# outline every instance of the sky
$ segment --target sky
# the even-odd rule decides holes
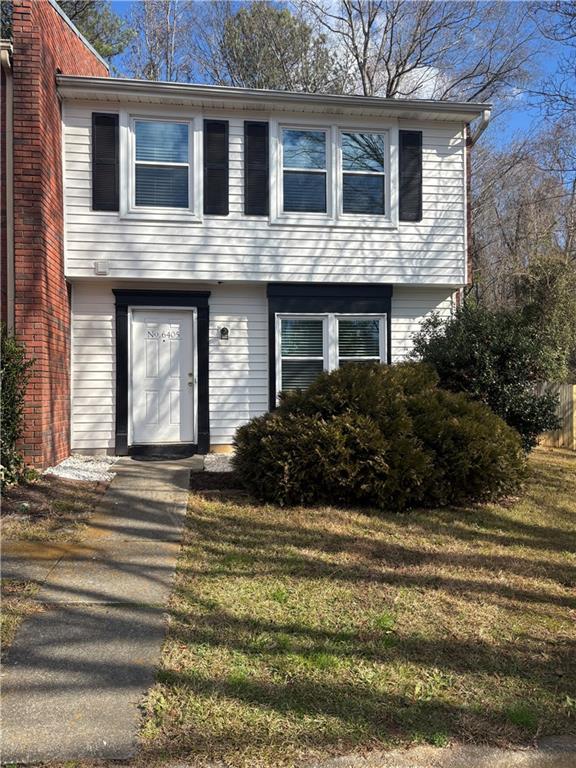
[[[543,118],[540,110],[530,103],[530,99],[525,93],[518,93],[506,106],[504,110],[494,110],[491,121],[486,137],[496,146],[503,147],[515,139],[538,129],[541,125]],[[559,71],[559,63],[561,50],[559,44],[547,43],[547,47],[539,56],[535,57],[534,66],[543,76],[553,78]],[[113,11],[126,18],[130,12],[130,7],[139,0],[112,0],[111,4]],[[576,80],[573,87],[576,93]],[[117,60],[117,65],[120,66],[121,62]]]

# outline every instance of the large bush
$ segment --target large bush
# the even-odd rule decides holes
[[[558,420],[556,415],[557,397],[551,393],[538,394],[537,384],[549,379],[551,359],[548,347],[537,327],[526,319],[523,312],[514,310],[489,310],[469,302],[457,309],[452,317],[446,320],[434,316],[425,321],[414,341],[414,355],[419,359],[432,365],[438,374],[441,387],[452,391],[469,393],[472,397],[489,405],[492,410],[520,433],[525,451],[533,448],[542,432],[557,428]]]
[[[322,503],[372,506],[380,509],[401,510],[417,505],[429,506],[495,498],[516,491],[522,477],[525,461],[519,436],[487,407],[463,394],[455,394],[439,389],[437,376],[429,365],[406,363],[394,366],[355,364],[322,375],[305,391],[285,396],[277,410],[253,420],[239,429],[235,439],[235,467],[249,491],[260,499],[289,505]]]
[[[16,482],[20,477],[24,468],[22,457],[16,446],[22,432],[24,398],[29,376],[29,372],[32,362],[27,360],[24,346],[8,333],[3,325],[1,331],[0,403],[0,419],[1,429],[0,452],[0,485]]]

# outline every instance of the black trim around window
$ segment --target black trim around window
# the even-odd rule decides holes
[[[150,307],[167,308],[172,307],[197,309],[197,390],[198,400],[197,405],[198,439],[197,444],[183,444],[177,448],[203,454],[208,453],[210,442],[209,419],[209,376],[208,353],[209,331],[209,302],[210,292],[135,290],[113,289],[116,301],[116,411],[115,450],[117,455],[161,453],[167,446],[172,452],[175,446],[156,445],[128,446],[128,396],[129,376],[128,311],[129,307]]]
[[[360,284],[270,283],[267,287],[268,309],[269,373],[269,407],[274,410],[276,402],[276,314],[291,313],[310,313],[375,314],[386,315],[387,343],[387,362],[391,363],[391,303],[393,286],[389,284]]]

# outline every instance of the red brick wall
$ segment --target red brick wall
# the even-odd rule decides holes
[[[7,243],[6,210],[6,182],[5,169],[6,147],[5,141],[6,137],[5,133],[6,119],[4,101],[0,105],[0,320],[5,323],[7,319],[6,264],[7,255],[6,251]],[[3,67],[0,71],[0,93],[5,95],[5,75]]]
[[[38,467],[50,465],[68,456],[70,423],[69,400],[70,303],[68,287],[64,278],[61,131],[61,114],[55,80],[56,73],[83,75],[106,76],[109,72],[47,0],[14,0],[13,23],[14,136],[15,320],[16,335],[26,344],[29,355],[36,360],[27,396],[25,415],[26,429],[21,446],[27,461]]]

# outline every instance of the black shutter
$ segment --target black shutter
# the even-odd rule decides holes
[[[92,210],[109,211],[119,211],[119,116],[116,114],[92,113]]]
[[[244,121],[244,211],[246,215],[269,215],[269,128],[267,122],[260,122]]]
[[[417,222],[422,220],[422,131],[404,131],[400,130],[399,135],[399,217],[401,221]]]
[[[228,121],[204,120],[204,214],[215,215],[228,215],[229,211],[229,168]]]

